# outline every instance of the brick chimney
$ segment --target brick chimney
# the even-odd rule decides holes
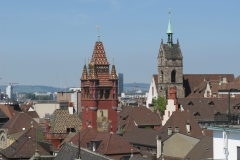
[[[174,105],[176,106],[176,110],[178,110],[177,97],[177,91],[176,86],[170,86],[168,90],[168,99],[173,99],[174,101]]]

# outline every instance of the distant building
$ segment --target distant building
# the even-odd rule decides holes
[[[13,86],[9,85],[6,87],[6,93],[9,99],[12,99],[13,97]]]
[[[118,73],[118,95],[120,95],[123,91],[124,80],[123,79],[123,74],[122,73]]]

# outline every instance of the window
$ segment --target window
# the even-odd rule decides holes
[[[238,145],[237,148],[237,160],[240,160],[240,147]]]
[[[87,142],[86,144],[86,148],[90,148],[90,143]]]
[[[176,71],[174,69],[171,73],[171,82],[176,82]]]
[[[168,111],[168,117],[170,117],[170,111]]]
[[[152,87],[152,96],[154,96],[154,87]]]
[[[162,84],[164,80],[163,77],[163,71],[161,71],[161,78]]]

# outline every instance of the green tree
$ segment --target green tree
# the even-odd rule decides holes
[[[159,96],[158,98],[154,98],[153,97],[152,102],[154,106],[154,112],[156,112],[158,108],[159,108],[162,113],[164,113],[164,112],[166,108],[166,104],[167,102],[165,97],[163,97]]]

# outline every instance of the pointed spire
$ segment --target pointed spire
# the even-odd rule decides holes
[[[109,79],[112,79],[117,80],[118,78],[117,74],[116,73],[115,65],[113,64],[112,67],[111,74]],[[114,56],[113,58],[113,62],[114,64]]]
[[[168,42],[167,42],[169,47],[172,47],[172,33],[173,35],[171,24],[170,15],[171,11],[170,13],[170,7],[169,9],[169,16],[168,27],[167,31],[168,37]]]
[[[122,136],[123,134],[121,130],[120,123],[119,121],[118,125],[118,129],[116,133],[117,135]]]
[[[82,75],[81,80],[87,80],[88,75],[87,71],[86,62],[85,65],[84,64]]]

